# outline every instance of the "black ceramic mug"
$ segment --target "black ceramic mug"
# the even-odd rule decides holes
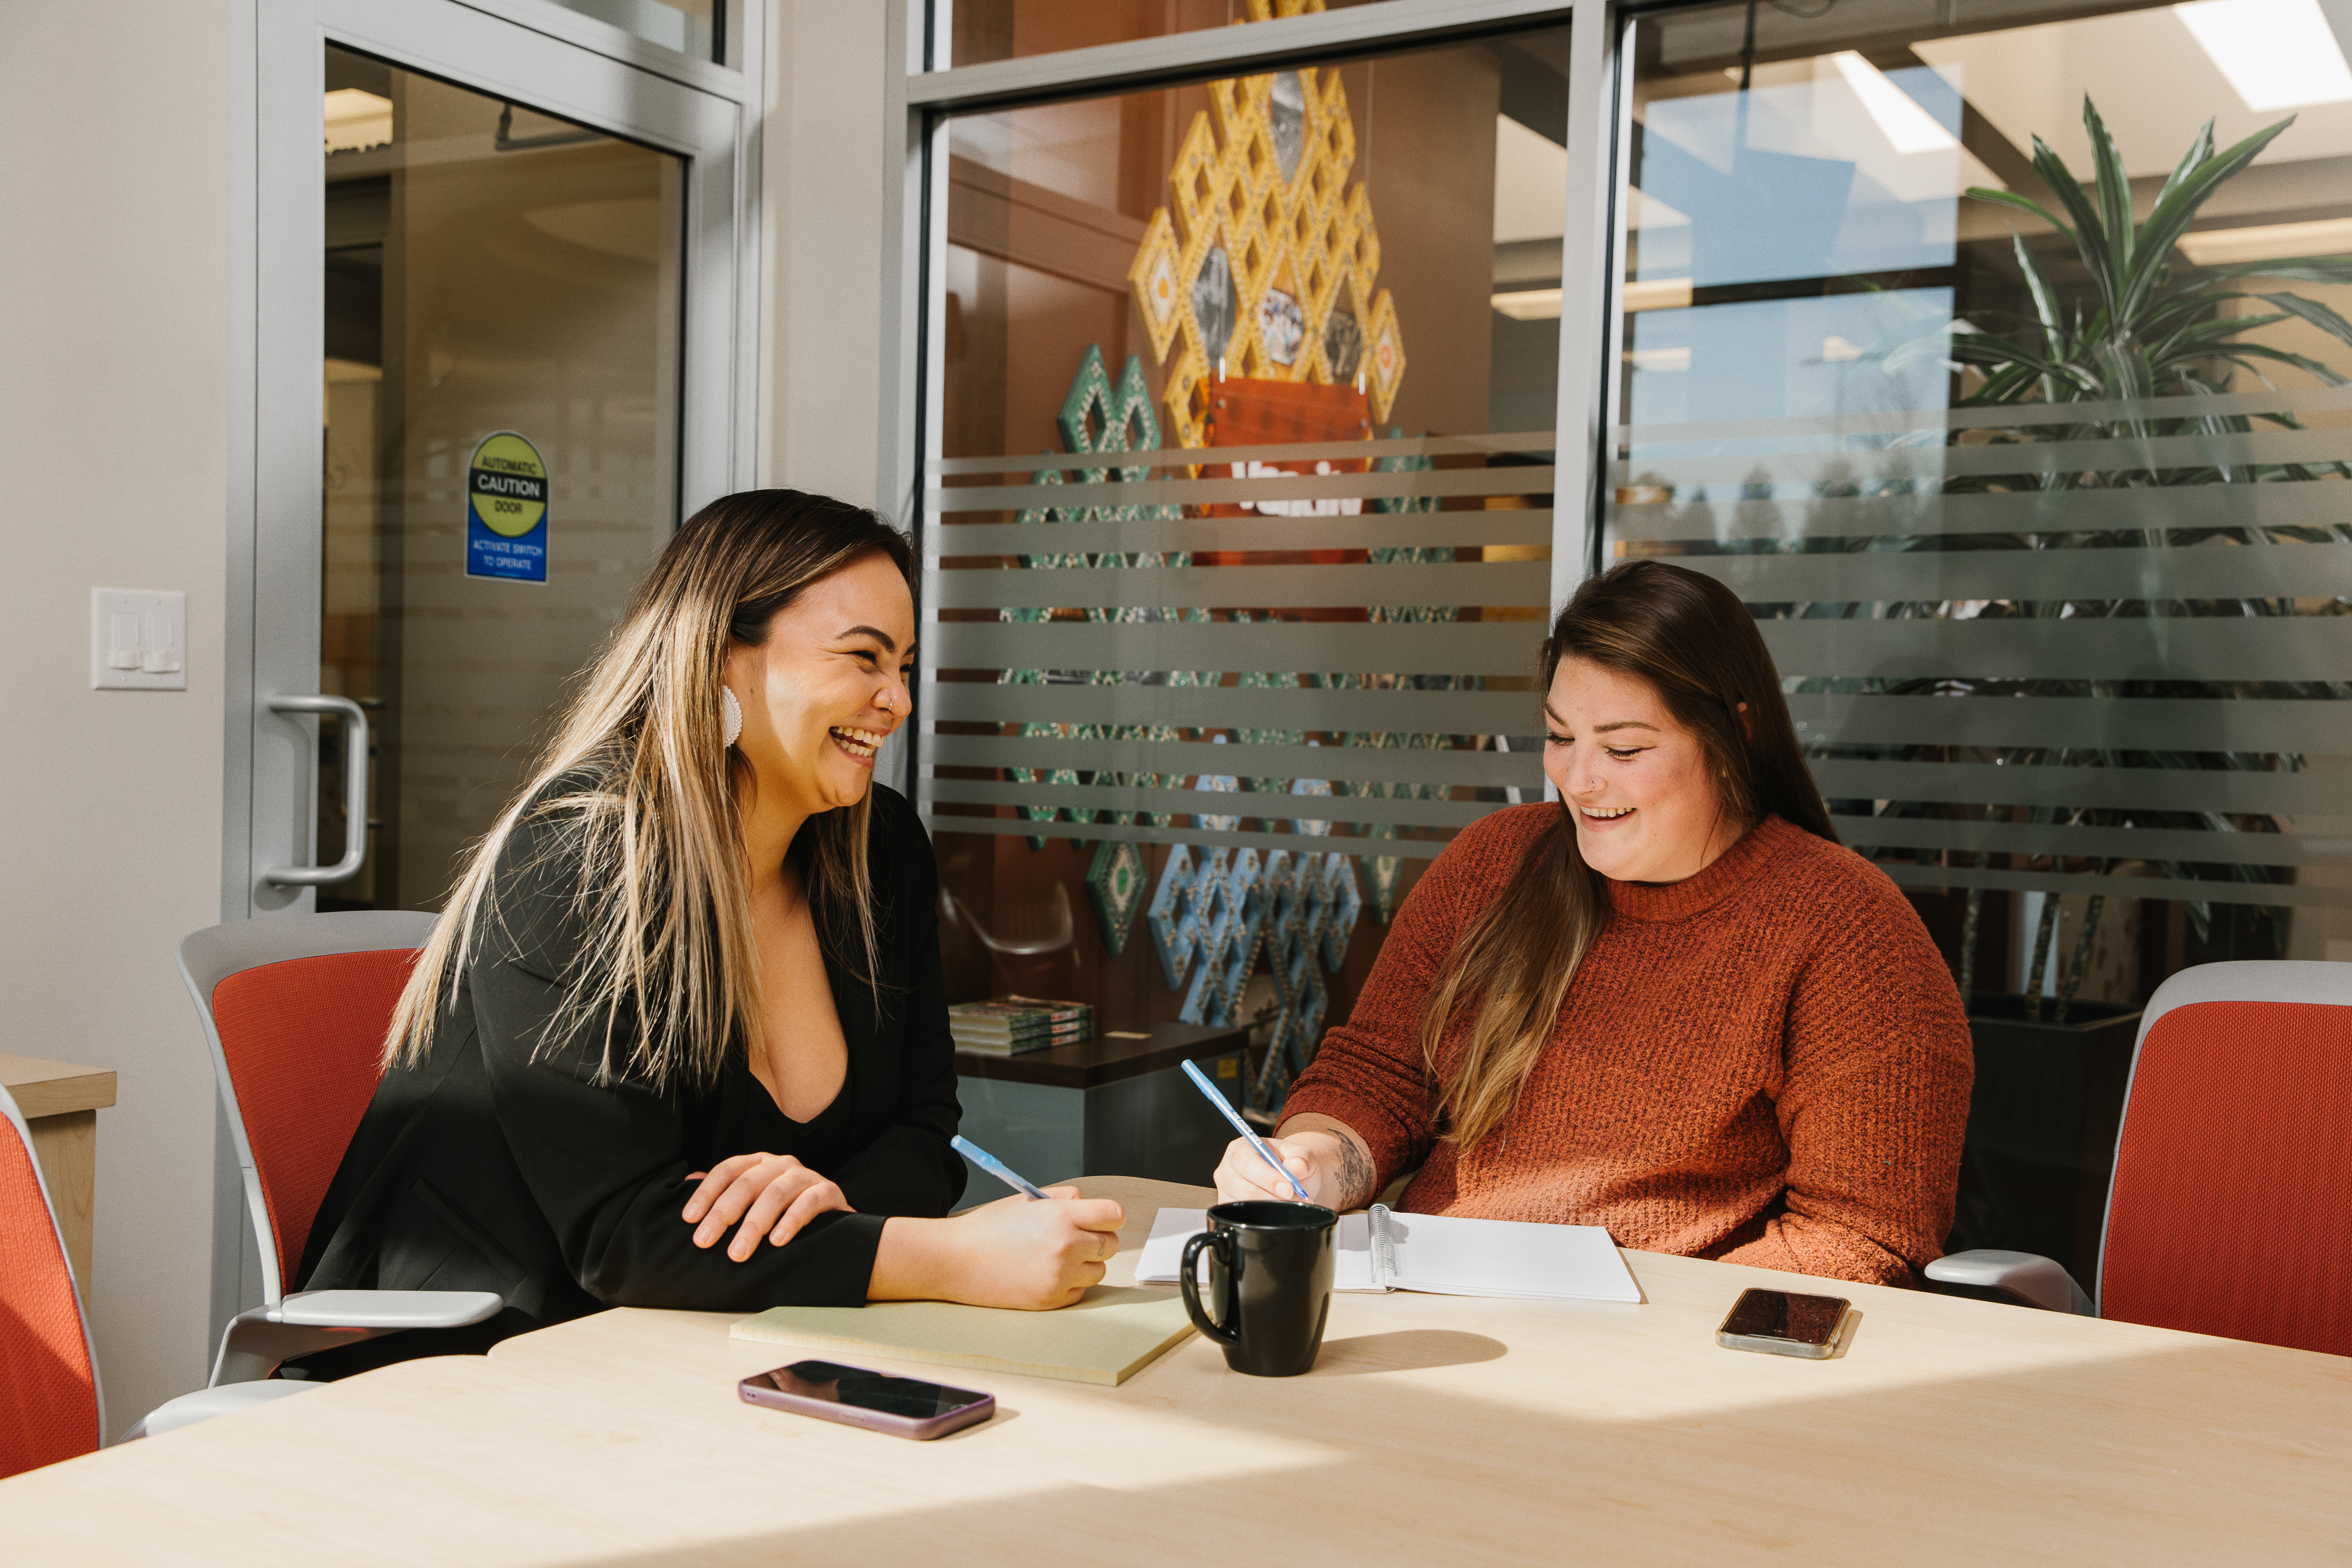
[[[1318,1205],[1272,1201],[1244,1201],[1219,1205],[1207,1210],[1208,1230],[1187,1240],[1179,1279],[1189,1316],[1201,1332],[1222,1345],[1231,1369],[1261,1377],[1299,1375],[1313,1368],[1324,1331],[1335,1268],[1335,1212]],[[1212,1258],[1211,1291],[1221,1309],[1213,1321],[1202,1302],[1196,1264],[1204,1251]]]

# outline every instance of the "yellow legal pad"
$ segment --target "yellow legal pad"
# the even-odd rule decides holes
[[[1180,1295],[1172,1290],[1096,1286],[1077,1303],[1057,1310],[1034,1312],[929,1301],[877,1303],[860,1307],[778,1307],[733,1323],[731,1337],[841,1352],[863,1352],[899,1360],[1116,1386],[1193,1331]]]

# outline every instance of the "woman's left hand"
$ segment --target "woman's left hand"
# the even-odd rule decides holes
[[[700,1178],[701,1184],[684,1207],[682,1217],[688,1223],[699,1222],[693,1239],[698,1247],[710,1247],[739,1219],[742,1221],[728,1248],[730,1258],[741,1263],[751,1257],[764,1230],[771,1244],[782,1247],[814,1215],[831,1210],[855,1212],[838,1186],[791,1156],[751,1152],[728,1158],[708,1173],[689,1173],[689,1179]]]

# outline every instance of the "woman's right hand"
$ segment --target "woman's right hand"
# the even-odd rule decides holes
[[[1105,1275],[1105,1266],[1118,1252],[1123,1209],[1115,1200],[1082,1198],[1075,1186],[1048,1187],[1045,1202],[1016,1194],[941,1220],[894,1218],[886,1224],[868,1289],[869,1300],[936,1299],[984,1306],[1044,1310],[1071,1305]]]
[[[1374,1195],[1372,1157],[1360,1135],[1334,1118],[1304,1112],[1283,1122],[1280,1136],[1264,1139],[1268,1148],[1307,1190],[1309,1201],[1341,1212],[1363,1205]],[[1257,1200],[1298,1201],[1297,1192],[1244,1139],[1230,1142],[1213,1175],[1220,1202]]]
[[[1297,1191],[1244,1139],[1235,1139],[1229,1143],[1213,1178],[1221,1202],[1257,1200],[1299,1201]],[[1310,1201],[1334,1208],[1332,1137],[1327,1133],[1306,1133],[1289,1138],[1265,1137],[1265,1145],[1307,1190]]]

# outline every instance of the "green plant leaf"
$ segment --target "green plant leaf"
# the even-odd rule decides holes
[[[2329,284],[2352,283],[2352,256],[2315,256],[2238,264],[2202,270],[2192,282],[2182,287],[2200,287],[2239,278],[2252,277],[2276,278],[2282,280]]]
[[[2110,246],[2095,202],[2062,159],[2038,136],[2033,138],[2032,163],[2037,173],[2056,196],[2074,223],[2073,241],[2082,259],[2104,295],[2112,280]]]
[[[2292,365],[2317,377],[2331,386],[2352,384],[2352,381],[2323,363],[2297,353],[2253,343],[2233,343],[2209,357],[2229,360],[2252,372],[2255,367],[2244,362],[2249,358]]]
[[[2347,344],[2352,346],[2352,323],[2325,303],[2291,293],[2266,293],[2255,297],[2308,322]]]
[[[2206,160],[2168,187],[2141,229],[2140,238],[2145,253],[2167,258],[2202,205],[2221,184],[2240,173],[2293,122],[2291,115]],[[2144,291],[2130,299],[2129,307],[2136,310],[2146,295]]]
[[[2074,244],[2075,237],[2069,226],[2032,198],[2005,190],[1970,186],[1964,194],[1971,198],[2016,207],[2040,218]]]
[[[2044,334],[2044,349],[2055,353],[2063,336],[2063,321],[2055,291],[2044,269],[2024,244],[2022,237],[2012,232],[2013,252],[2027,283],[2036,315]]]
[[[2087,93],[2083,103],[2083,120],[2093,151],[2095,186],[2104,231],[2109,246],[2113,279],[2107,291],[2111,304],[2127,297],[2137,281],[2134,258],[2137,235],[2131,209],[2129,177],[2116,144]]]
[[[2214,121],[2209,118],[2191,142],[2157,197],[2154,206],[2159,206],[2183,182],[2189,174],[2213,155],[2212,132]]]

